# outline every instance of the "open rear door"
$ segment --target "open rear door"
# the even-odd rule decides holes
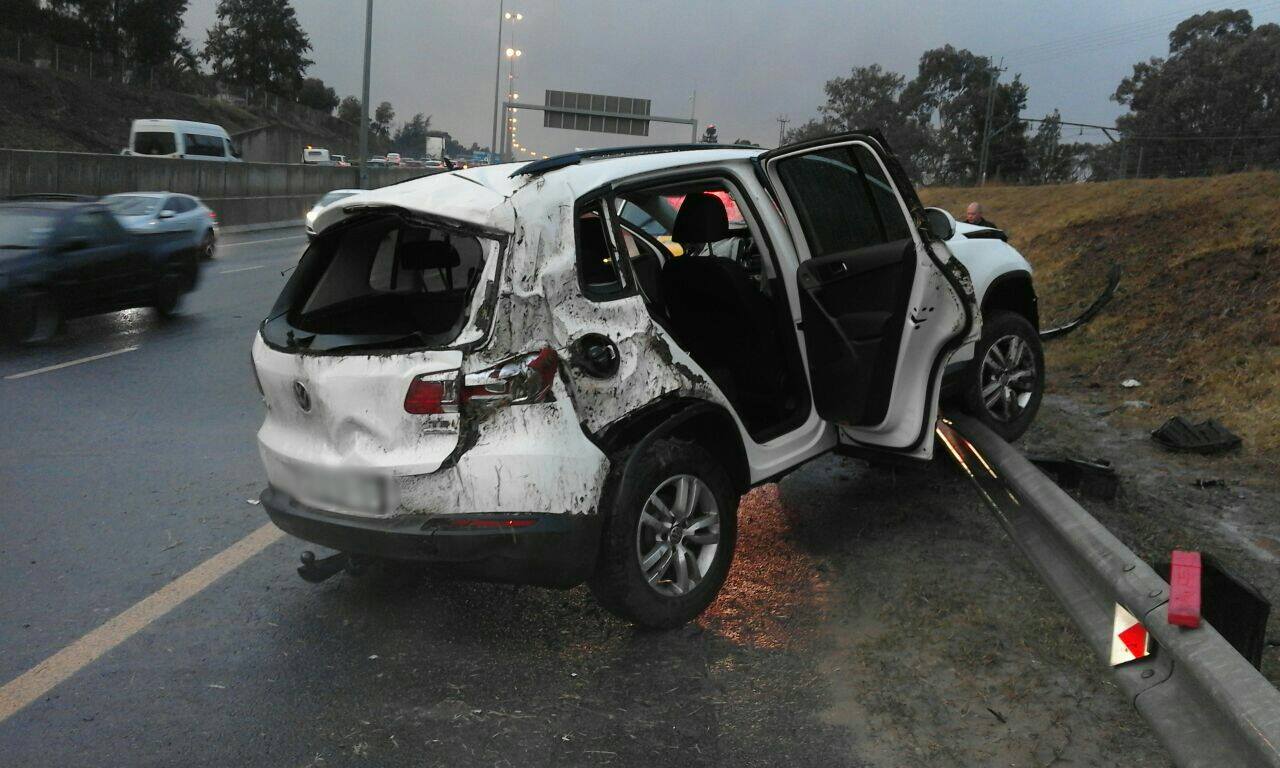
[[[778,148],[758,158],[790,230],[800,262],[797,278],[804,341],[816,409],[821,416],[840,425],[842,443],[931,458],[943,365],[965,337],[974,321],[973,290],[966,270],[926,228],[923,208],[899,164],[876,134],[849,134]]]

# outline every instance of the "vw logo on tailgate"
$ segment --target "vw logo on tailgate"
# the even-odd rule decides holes
[[[312,404],[311,397],[306,387],[299,381],[293,382],[293,394],[298,405],[303,412],[310,412]]]

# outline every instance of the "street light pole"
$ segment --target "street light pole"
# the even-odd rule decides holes
[[[490,149],[491,156],[498,151],[499,123],[501,116],[501,69],[503,58],[502,31],[505,14],[505,0],[500,0],[500,7],[498,19],[499,23],[497,39],[497,58],[495,72],[495,97],[492,134]]]
[[[370,83],[371,41],[371,30],[373,11],[373,0],[367,0],[363,78],[359,140],[359,182],[362,189],[368,189],[368,171],[367,167],[369,116]]]

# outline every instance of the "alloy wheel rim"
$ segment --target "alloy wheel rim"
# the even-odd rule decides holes
[[[999,338],[990,346],[983,360],[980,374],[981,394],[984,405],[992,417],[1002,422],[1012,422],[1019,418],[1031,402],[1036,386],[1036,369],[1035,356],[1024,339],[1017,335],[1011,334]]]
[[[714,562],[720,545],[720,516],[714,495],[705,482],[693,475],[681,474],[668,478],[653,491],[642,508],[636,531],[636,553],[642,574],[649,586],[663,596],[676,597],[686,595],[699,585]]]

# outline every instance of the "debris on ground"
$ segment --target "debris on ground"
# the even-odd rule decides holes
[[[1241,438],[1233,433],[1215,419],[1209,419],[1195,425],[1184,417],[1177,416],[1170,419],[1151,433],[1153,439],[1161,446],[1172,451],[1206,454],[1222,453],[1237,448],[1241,445]]]
[[[1119,479],[1114,468],[1109,460],[1101,459],[1088,460],[1069,457],[1064,458],[1045,456],[1028,456],[1028,460],[1054,479],[1057,484],[1067,490],[1077,490],[1086,495],[1101,500],[1111,500],[1116,497],[1119,486]]]
[[[1198,478],[1192,484],[1193,486],[1199,488],[1224,487],[1228,484],[1224,479],[1218,478]]]
[[[1140,381],[1133,378],[1129,378],[1121,382],[1121,386],[1125,388],[1136,388],[1142,386]]]

